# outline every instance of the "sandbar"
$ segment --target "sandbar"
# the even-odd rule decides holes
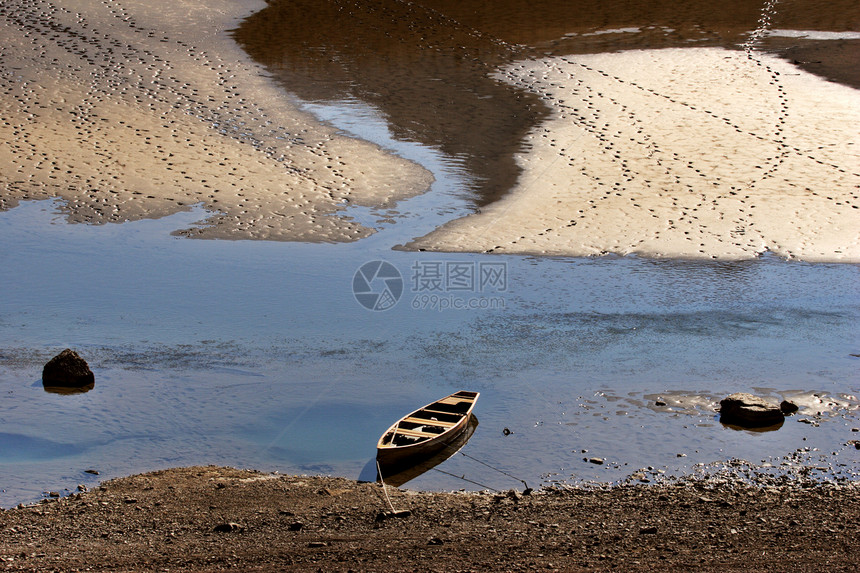
[[[372,144],[345,136],[300,110],[297,103],[236,45],[227,32],[242,18],[266,6],[264,2],[176,0],[170,2],[112,1],[51,2],[40,0],[10,0],[0,8],[0,211],[12,208],[21,200],[61,198],[60,208],[68,221],[95,224],[161,217],[202,204],[210,216],[197,227],[178,232],[191,237],[336,242],[357,240],[374,232],[339,212],[349,205],[382,206],[425,191],[433,180],[429,172]]]
[[[510,194],[476,213],[454,221],[406,245],[406,249],[547,255],[588,256],[609,254],[696,259],[750,259],[769,252],[788,259],[829,262],[860,262],[860,131],[860,91],[819,78],[782,59],[752,50],[704,47],[548,57],[517,62],[499,71],[500,80],[539,95],[553,110],[552,116],[528,134],[528,148],[515,157],[524,172]]]

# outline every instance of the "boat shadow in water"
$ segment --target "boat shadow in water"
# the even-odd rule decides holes
[[[450,442],[444,446],[436,453],[429,457],[408,459],[392,463],[377,462],[376,458],[369,461],[362,472],[362,477],[375,475],[375,481],[384,483],[391,486],[399,487],[443,463],[461,450],[473,435],[479,423],[477,417],[471,414],[465,429]]]

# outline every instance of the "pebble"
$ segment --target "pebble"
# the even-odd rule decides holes
[[[213,531],[221,533],[230,533],[239,532],[243,530],[242,526],[234,522],[227,522],[216,525],[213,529]]]

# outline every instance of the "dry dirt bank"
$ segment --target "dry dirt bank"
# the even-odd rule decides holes
[[[856,482],[822,485],[789,476],[769,478],[754,486],[724,477],[656,486],[634,485],[595,489],[544,490],[525,496],[515,493],[437,493],[390,490],[394,508],[409,511],[409,516],[379,520],[387,506],[379,485],[336,478],[276,475],[217,467],[197,467],[162,471],[115,480],[86,493],[0,513],[0,568],[10,571],[134,571],[141,570],[210,571],[229,569],[248,571],[308,570],[336,571],[423,570],[433,571],[514,570],[627,571],[670,570],[727,571],[856,571],[860,566],[856,544],[860,528],[860,488]]]

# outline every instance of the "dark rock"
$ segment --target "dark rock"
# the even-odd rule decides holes
[[[762,398],[746,393],[735,393],[720,401],[720,421],[727,424],[733,424],[745,427],[758,427],[767,426],[779,423],[784,420],[784,415],[778,406]]]
[[[785,415],[789,415],[794,413],[798,411],[799,407],[793,401],[783,400],[780,404],[780,408],[781,412]]]
[[[74,350],[66,349],[50,360],[43,368],[42,379],[43,385],[47,387],[65,387],[78,388],[94,384],[94,375],[86,362]]]
[[[667,404],[662,398],[658,398],[655,402],[655,405],[658,406],[666,406]]]
[[[604,464],[604,460],[600,458],[594,457],[588,459],[589,463],[600,465]]]
[[[648,526],[646,527],[641,527],[639,531],[640,534],[657,534],[659,529],[655,526]]]
[[[326,542],[320,541],[313,541],[308,543],[308,547],[311,548],[320,548],[325,547],[328,545]]]
[[[239,532],[243,530],[242,526],[236,523],[232,522],[227,522],[215,526],[213,530],[220,533],[228,533]]]
[[[294,522],[289,525],[288,528],[291,531],[300,531],[304,526],[305,525],[301,522]]]
[[[429,545],[441,545],[444,543],[442,539],[439,538],[434,536],[429,539],[427,543]]]

